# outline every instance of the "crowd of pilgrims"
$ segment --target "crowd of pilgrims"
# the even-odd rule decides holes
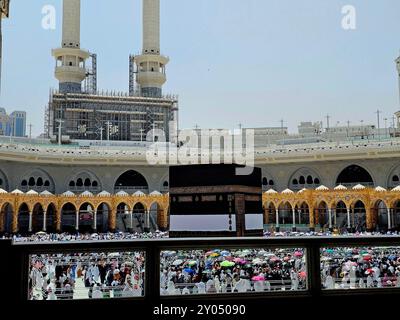
[[[161,281],[160,285],[161,295],[205,294],[257,292],[276,290],[305,290],[307,277],[304,253],[301,249],[267,249],[223,250],[215,249],[207,252],[203,250],[179,251],[162,251],[161,256]]]
[[[40,232],[31,235],[7,234],[2,235],[0,239],[11,239],[15,242],[56,242],[79,241],[112,241],[129,240],[152,239],[160,239],[169,238],[169,233],[157,230],[153,232],[144,233],[133,232],[135,233],[123,232],[118,232],[114,233],[110,232],[104,233],[50,233]],[[268,238],[271,237],[318,237],[341,236],[354,236],[359,237],[380,236],[384,235],[391,236],[399,236],[399,233],[395,231],[383,233],[377,232],[362,232],[339,234],[330,231],[318,232],[301,232],[286,231],[282,232],[264,232],[264,237]]]
[[[123,253],[93,253],[71,254],[51,254],[30,256],[30,264],[29,291],[31,300],[47,300],[80,299],[112,298],[142,296],[144,293],[144,253],[140,252],[125,252]]]
[[[346,289],[367,288],[400,287],[400,247],[395,247],[391,248],[387,247],[359,248],[324,248],[321,252],[321,275],[322,285],[324,289]]]
[[[168,238],[168,232],[162,232],[158,230],[154,232],[144,233],[133,232],[135,233],[122,232],[110,233],[112,232],[104,233],[74,233],[76,234],[68,233],[50,233],[40,232],[28,236],[16,235],[4,235],[2,239],[11,238],[15,242],[56,242],[79,241],[119,241],[124,240],[147,239],[157,239]]]

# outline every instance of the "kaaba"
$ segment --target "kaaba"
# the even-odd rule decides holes
[[[202,165],[172,166],[169,171],[170,185],[170,237],[174,238],[187,237],[208,237],[229,236],[233,237],[256,236],[261,236],[263,232],[263,221],[261,175],[261,168],[255,168],[249,175],[237,175],[237,169],[244,167],[233,164],[217,164],[215,165]]]

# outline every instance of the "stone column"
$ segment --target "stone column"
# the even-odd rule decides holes
[[[264,208],[264,224],[269,224],[269,208]]]
[[[93,227],[94,231],[97,231],[97,209],[95,209],[94,212],[94,216]]]
[[[45,231],[47,230],[47,213],[44,209],[43,214],[43,226],[42,230]]]
[[[351,230],[351,226],[350,211],[350,207],[347,207],[347,228],[350,233]]]
[[[61,232],[62,226],[61,227],[62,222],[61,219],[62,221],[61,217],[62,209],[56,209],[55,213],[56,221],[55,226],[56,224],[56,230],[57,232]]]
[[[292,231],[296,231],[296,210],[294,206],[292,209],[292,221],[293,219]]]
[[[389,208],[387,209],[388,217],[388,230],[391,230],[392,228],[392,219],[391,221],[392,211],[395,209]]]
[[[279,208],[276,208],[276,231],[279,231],[280,227],[279,222]]]
[[[332,231],[333,231],[332,220],[332,210],[329,206],[328,211],[329,226],[329,230]]]
[[[116,228],[116,210],[118,209],[114,208],[110,208],[110,213],[108,219],[109,217],[109,228],[111,232],[115,232]]]
[[[314,207],[310,206],[312,207],[309,207],[309,225],[310,231],[315,231],[315,211]]]
[[[31,232],[32,232],[32,226],[33,220],[32,222],[33,216],[33,212],[31,211],[29,211],[29,224],[28,231]]]
[[[373,221],[372,212],[370,207],[368,203],[365,207],[366,215],[366,227],[367,231],[372,231],[373,229]]]
[[[75,227],[76,231],[79,231],[79,210],[80,209],[76,210],[76,225]]]
[[[144,219],[145,221],[144,226],[144,230],[145,232],[149,232],[150,230],[150,211],[147,209],[146,208],[144,212],[145,216]]]

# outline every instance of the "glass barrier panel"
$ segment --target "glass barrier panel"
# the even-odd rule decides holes
[[[171,295],[226,294],[283,291],[287,290],[298,291],[307,290],[307,272],[305,248],[275,248],[227,249],[221,248],[206,250],[191,250],[161,251],[160,262],[160,292],[161,296]]]
[[[337,290],[381,288],[387,288],[400,287],[400,247],[330,247],[320,249],[321,259],[321,281],[323,290]]]
[[[71,300],[94,299],[104,299],[134,297],[140,297],[144,296],[144,281],[145,253],[140,251],[135,251],[131,252],[109,252],[77,253],[41,254],[29,256],[28,295],[28,300]]]

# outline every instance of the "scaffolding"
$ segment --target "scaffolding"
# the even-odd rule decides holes
[[[160,98],[154,98],[135,96],[130,96],[126,93],[116,92],[104,92],[95,94],[79,93],[73,93],[63,94],[53,90],[50,95],[50,101],[47,109],[45,121],[49,138],[55,137],[58,133],[56,129],[56,119],[64,120],[62,131],[62,135],[68,137],[73,140],[100,140],[129,141],[141,141],[151,129],[162,129],[166,134],[166,139],[169,140],[169,123],[174,117],[177,107],[177,101],[175,96],[167,96]]]
[[[91,68],[87,69],[86,73],[86,77],[84,83],[84,92],[90,94],[96,94],[97,92],[97,54],[92,53],[90,54],[91,64]]]

